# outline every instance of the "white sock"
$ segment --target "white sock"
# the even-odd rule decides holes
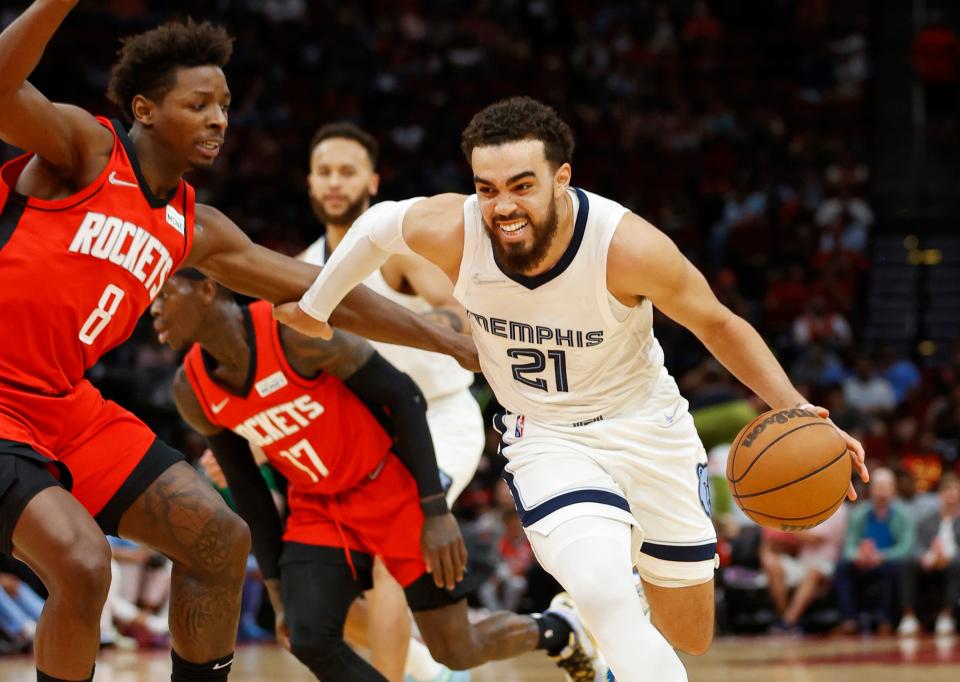
[[[413,677],[416,682],[429,682],[437,677],[443,670],[443,666],[433,659],[427,647],[417,639],[411,637],[407,658],[405,670],[405,674]]]
[[[631,528],[627,523],[601,517],[581,517],[564,522],[547,536],[534,532],[529,533],[535,552],[545,569],[552,573],[574,600],[586,626],[592,633],[618,682],[649,682],[651,671],[656,671],[657,682],[686,682],[687,677],[683,666],[674,650],[643,613],[641,601],[635,587],[631,554]]]

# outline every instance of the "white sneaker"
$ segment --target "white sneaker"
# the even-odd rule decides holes
[[[549,609],[544,612],[560,617],[570,625],[572,631],[569,643],[557,656],[551,657],[564,672],[568,682],[607,682],[608,666],[600,653],[592,636],[586,628],[572,599],[566,592],[560,592],[552,599]]]
[[[916,636],[920,631],[920,624],[917,618],[913,615],[905,615],[901,620],[897,629],[897,635],[904,637],[909,637]]]
[[[955,633],[956,629],[954,620],[950,615],[943,613],[938,616],[935,624],[934,633],[939,636],[951,635]]]

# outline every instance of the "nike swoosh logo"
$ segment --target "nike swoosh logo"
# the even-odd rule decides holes
[[[126,181],[116,178],[116,171],[112,171],[108,178],[109,182],[114,185],[130,187],[137,188],[138,184]]]
[[[674,409],[669,415],[665,413],[664,416],[667,423],[671,425],[681,405],[677,404]]]
[[[220,402],[216,404],[211,404],[211,409],[214,414],[218,414],[226,405],[229,401],[229,398],[225,398]]]
[[[229,661],[222,663],[218,663],[213,665],[212,668],[214,670],[219,670],[231,665],[233,661],[233,657]]]
[[[474,275],[472,279],[474,283],[479,285],[496,284],[502,281],[498,279],[481,279],[478,275]]]

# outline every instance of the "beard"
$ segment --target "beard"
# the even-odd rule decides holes
[[[365,210],[369,202],[370,196],[369,192],[363,190],[354,201],[349,202],[345,208],[338,214],[331,214],[326,211],[323,206],[323,202],[311,196],[310,198],[311,206],[315,215],[319,221],[325,224],[332,223],[338,225],[349,226],[353,224]]]
[[[500,238],[500,232],[484,220],[484,226],[490,236],[497,262],[513,273],[523,273],[538,266],[543,260],[553,241],[558,230],[558,216],[556,202],[551,201],[549,209],[543,220],[538,222],[526,213],[515,212],[504,218],[499,218],[497,222],[508,222],[513,220],[526,218],[534,239],[528,246],[523,243],[503,243]]]

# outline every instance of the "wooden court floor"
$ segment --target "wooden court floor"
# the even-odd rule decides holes
[[[955,638],[904,640],[893,638],[847,639],[789,638],[762,637],[758,638],[726,638],[718,640],[706,656],[685,658],[690,680],[696,682],[956,682],[960,679],[960,640]],[[230,682],[307,682],[315,678],[288,654],[273,646],[239,648]],[[98,662],[96,682],[167,682],[169,678],[169,655],[164,653],[140,653],[106,652]],[[540,655],[531,654],[516,660],[488,665],[472,673],[473,682],[562,682],[561,673]],[[0,658],[0,682],[36,682],[31,658]],[[641,679],[657,682],[655,670]]]

